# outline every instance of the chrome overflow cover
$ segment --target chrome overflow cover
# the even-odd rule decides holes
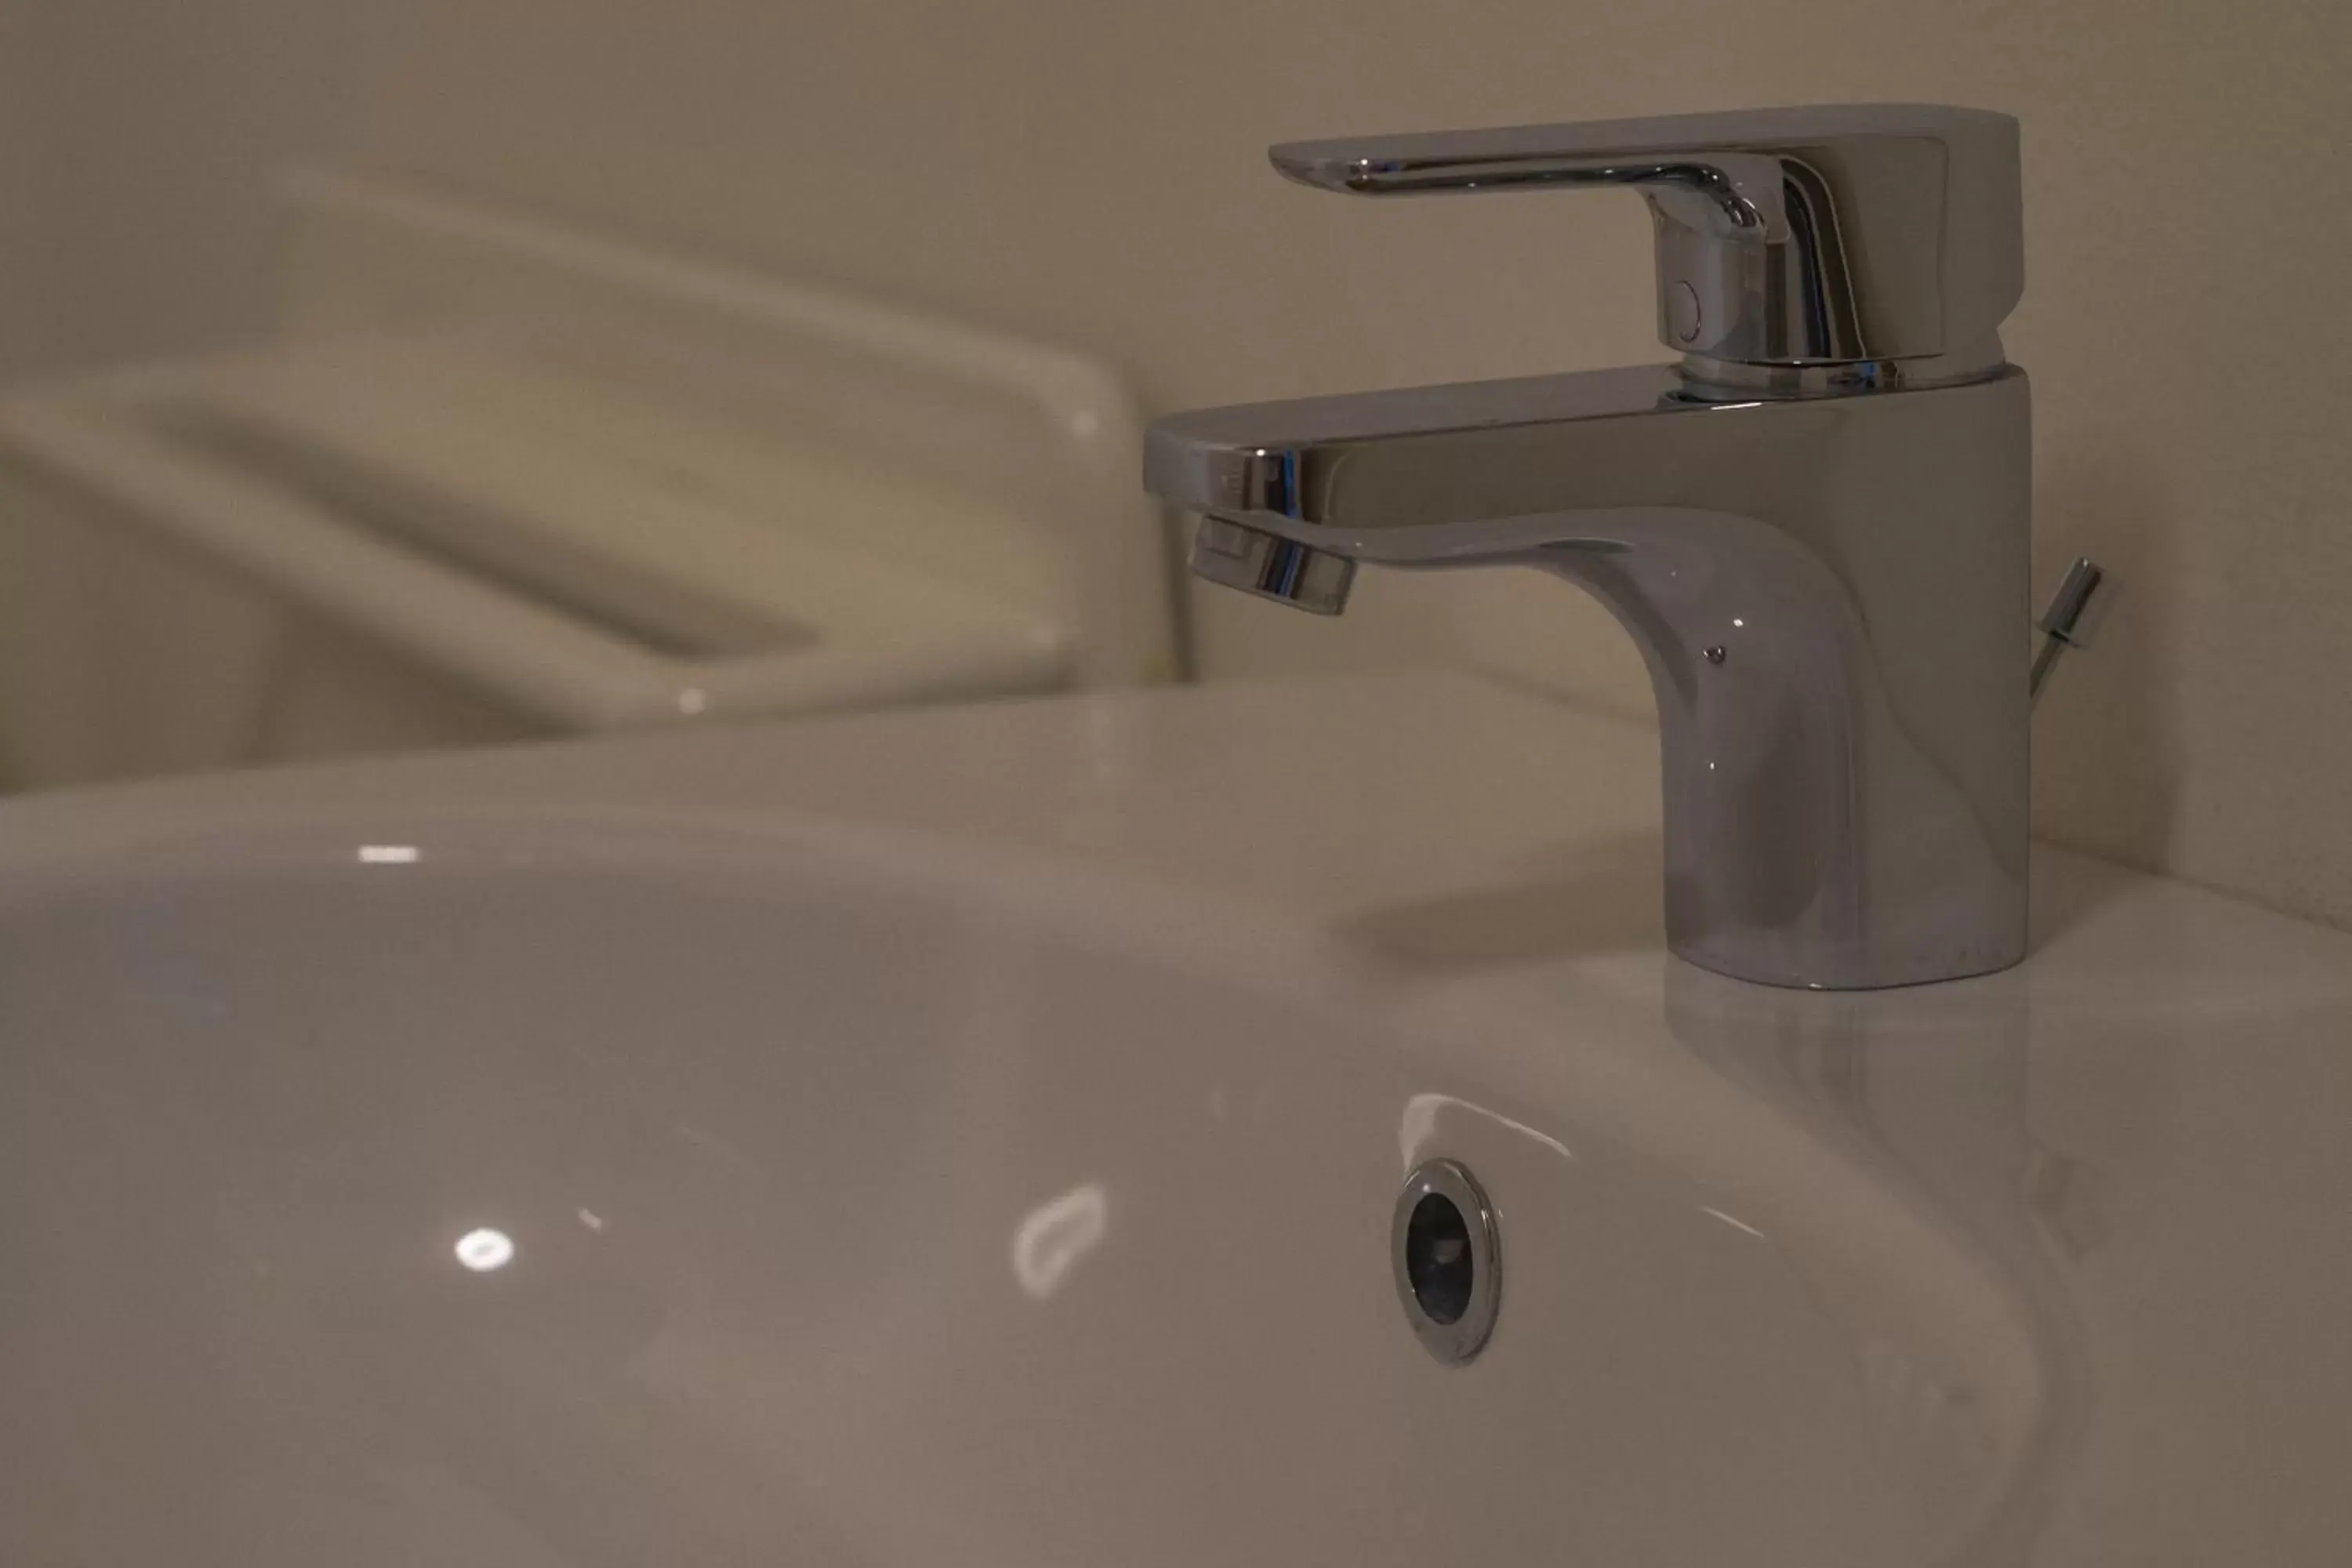
[[[1396,1289],[1409,1322],[1423,1347],[1442,1363],[1457,1365],[1474,1358],[1488,1342],[1498,1311],[1501,1280],[1495,1211],[1482,1189],[1463,1165],[1444,1158],[1424,1163],[1410,1173],[1397,1199],[1391,1226],[1391,1259]]]

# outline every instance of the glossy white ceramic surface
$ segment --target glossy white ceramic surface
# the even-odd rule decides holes
[[[1105,366],[1052,344],[396,182],[316,173],[285,182],[276,332],[267,342],[14,388],[0,399],[0,789],[49,787],[257,764],[1161,680],[1176,670],[1159,510],[1136,489],[1141,432],[1129,394]]]
[[[2331,1480],[2352,1440],[2347,1205],[2352,1199],[2352,938],[2061,855],[2037,862],[2037,954],[2013,973],[1912,992],[1815,996],[1741,986],[1666,959],[1658,929],[1653,736],[1435,677],[1087,699],[403,762],[0,805],[0,1562],[35,1563],[1259,1563],[2074,1564],[2339,1562],[2352,1511]],[[1406,1168],[1442,1154],[1475,1172],[1499,1210],[1506,1289],[1493,1343],[1466,1369],[1438,1366],[1408,1331],[1389,1279],[1389,1205]]]

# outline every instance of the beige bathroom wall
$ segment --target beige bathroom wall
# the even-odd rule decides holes
[[[43,362],[56,249],[42,229],[45,207],[41,161],[38,155],[37,105],[25,82],[35,57],[18,46],[28,31],[25,16],[0,4],[0,368],[37,365]]]
[[[2070,664],[2038,720],[2037,821],[2052,837],[2352,924],[2352,389],[2343,273],[2352,237],[2340,162],[2352,132],[2352,5],[2264,0],[2214,6],[2135,0],[1526,0],[1409,5],[1362,0],[784,4],[683,0],[55,0],[26,26],[42,122],[73,171],[42,214],[74,285],[46,327],[49,359],[84,362],[221,341],[250,327],[268,303],[266,174],[288,156],[326,156],[391,168],[961,310],[1088,345],[1121,365],[1156,407],[1652,359],[1646,226],[1630,195],[1355,205],[1283,185],[1262,164],[1265,142],[1304,135],[1840,99],[1937,99],[2007,109],[2025,121],[2030,285],[2007,342],[2035,378],[2041,575],[2077,551],[2105,560],[2127,584],[2104,646]],[[1199,664],[1210,675],[1453,658],[1624,712],[1649,705],[1632,652],[1598,612],[1549,581],[1487,574],[1435,580],[1370,576],[1336,626],[1223,594],[1198,600]]]

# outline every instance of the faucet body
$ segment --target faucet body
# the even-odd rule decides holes
[[[1847,990],[1958,978],[2014,964],[2025,953],[2030,683],[2018,637],[2027,595],[2031,419],[2025,375],[2004,362],[1997,330],[2023,289],[2018,125],[2007,116],[1942,105],[1837,105],[1292,143],[1270,150],[1276,169],[1301,184],[1361,196],[1633,187],[1647,201],[1654,230],[1659,334],[1680,363],[1298,400],[1176,415],[1149,431],[1144,480],[1162,499],[1203,514],[1192,558],[1199,575],[1307,609],[1337,614],[1360,561],[1410,568],[1531,565],[1577,584],[1608,606],[1644,654],[1662,721],[1666,919],[1673,951],[1706,968],[1765,984]]]
[[[1727,387],[1721,365],[1664,365],[1298,400],[1185,413],[1159,422],[1147,438],[1146,485],[1171,502],[1205,513],[1192,559],[1202,575],[1310,608],[1337,611],[1356,562],[1420,569],[1522,564],[1564,578],[1601,599],[1643,652],[1661,723],[1667,936],[1675,953],[1711,970],[1772,984],[1843,989],[1915,984],[2004,968],[2024,955],[2029,690],[2017,633],[2028,592],[2030,420],[2026,376],[1996,358],[1948,382],[1771,374]]]

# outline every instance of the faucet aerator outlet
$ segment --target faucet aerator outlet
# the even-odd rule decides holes
[[[1213,514],[1202,518],[1189,559],[1192,572],[1202,579],[1323,616],[1342,614],[1357,570],[1354,560],[1292,542],[1259,528]]]

